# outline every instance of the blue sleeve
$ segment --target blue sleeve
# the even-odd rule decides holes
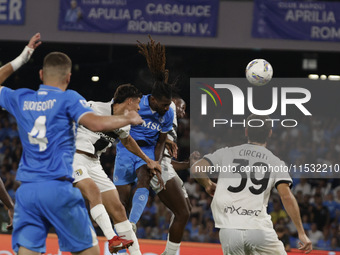
[[[165,115],[165,119],[164,122],[162,126],[161,132],[164,133],[166,133],[172,130],[174,117],[174,113],[172,108],[171,107]]]
[[[2,87],[0,91],[0,105],[13,115],[15,116],[15,109],[18,107],[16,103],[16,99],[17,97],[15,92],[16,91],[6,87]]]
[[[87,102],[80,94],[75,91],[71,90],[67,90],[67,94],[68,100],[67,99],[68,104],[67,107],[68,113],[71,117],[74,120],[78,123],[80,118],[86,113],[90,112],[94,112],[93,111],[90,107]]]

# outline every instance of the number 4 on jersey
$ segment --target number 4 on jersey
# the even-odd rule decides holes
[[[39,146],[39,151],[45,151],[47,147],[48,140],[46,137],[46,116],[39,116],[35,121],[34,126],[32,129],[28,134],[29,142],[32,144],[38,144]]]

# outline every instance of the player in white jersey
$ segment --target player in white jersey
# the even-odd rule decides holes
[[[182,181],[177,174],[176,170],[188,169],[190,166],[189,162],[179,162],[172,160],[172,157],[177,157],[177,132],[176,134],[178,123],[176,118],[183,118],[185,115],[186,104],[184,100],[177,95],[173,95],[170,106],[174,111],[173,129],[167,134],[167,144],[162,161],[161,160],[162,173],[161,175],[166,189],[164,189],[157,183],[158,181],[156,177],[152,178],[150,185],[160,199],[173,213],[173,217],[170,226],[165,251],[161,254],[171,255],[175,255],[179,248],[182,238],[185,226],[190,216],[190,211],[191,207],[188,195]]]
[[[267,140],[272,134],[271,124],[268,116],[260,116],[252,114],[247,119],[247,123],[253,119],[261,119],[265,124],[261,127],[255,127],[247,126],[245,132],[249,143],[238,146],[222,148],[210,154],[206,155],[192,166],[191,170],[197,180],[213,198],[211,206],[216,228],[220,228],[220,239],[224,255],[259,254],[286,254],[284,247],[274,230],[271,218],[267,213],[267,207],[271,189],[276,187],[286,210],[296,227],[301,241],[299,249],[304,250],[308,253],[312,250],[312,245],[303,228],[298,205],[290,189],[292,182],[284,162],[274,155],[266,148]],[[205,172],[212,167],[216,170],[220,169],[217,185],[210,180]]]
[[[115,186],[104,171],[100,163],[100,155],[119,138],[127,149],[143,159],[147,164],[150,169],[160,169],[159,164],[147,157],[139,147],[133,138],[129,135],[130,125],[108,132],[92,132],[83,126],[79,126],[76,141],[76,151],[73,164],[75,184],[81,191],[84,197],[89,200],[91,216],[98,224],[109,241],[110,252],[116,252],[121,249],[128,248],[134,241],[134,243],[129,249],[131,255],[140,254],[138,242],[135,234],[132,230],[131,224],[127,219],[125,209],[121,203]],[[136,87],[130,84],[119,85],[116,91],[112,102],[100,102],[88,101],[89,105],[97,115],[107,115],[122,114],[126,111],[138,111],[141,94]],[[128,240],[116,236],[113,230],[108,213],[109,213],[115,224],[116,232],[121,236],[125,236]]]

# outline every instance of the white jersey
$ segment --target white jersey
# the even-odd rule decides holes
[[[228,147],[220,149],[211,154],[206,155],[204,158],[209,161],[216,170],[223,169],[219,176],[215,193],[211,206],[216,228],[243,229],[260,229],[264,230],[273,228],[271,217],[267,213],[267,207],[270,194],[272,188],[282,182],[291,184],[292,180],[289,175],[284,162],[274,155],[269,150],[262,146],[250,144],[245,144],[229,148]],[[270,170],[265,173],[264,169]]]
[[[81,125],[80,125],[77,130],[76,145],[76,149],[93,154],[100,156],[102,152],[103,152],[114,143],[117,138],[123,139],[129,137],[130,125],[114,130],[110,132],[93,132]],[[104,116],[107,115],[113,115],[112,102],[100,102],[88,101],[89,106],[93,109],[95,114]]]
[[[172,130],[168,132],[167,137],[170,140],[176,143],[177,143],[177,130],[178,124],[177,120],[176,107],[175,103],[172,101],[170,105],[170,108],[172,108],[174,113],[173,125]],[[164,153],[164,155],[171,158],[171,157],[167,149],[168,148],[165,148]]]

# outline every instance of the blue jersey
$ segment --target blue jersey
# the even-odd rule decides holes
[[[143,124],[131,127],[130,135],[136,140],[142,140],[146,142],[151,146],[155,146],[158,140],[159,132],[166,133],[172,130],[172,126],[174,117],[174,113],[171,107],[162,117],[156,112],[152,110],[149,105],[149,99],[150,95],[144,95],[141,99],[139,106],[140,106],[139,114],[142,118],[144,120]]]
[[[55,87],[44,85],[40,85],[39,90],[22,89],[14,90],[4,87],[0,89],[0,105],[13,115],[17,120],[20,139],[23,146],[23,151],[17,174],[17,180],[24,182],[37,182],[55,179],[62,177],[72,178],[72,167],[73,157],[75,150],[75,138],[76,126],[81,116],[86,113],[92,111],[87,105],[85,99],[76,92],[72,90],[63,91]]]

